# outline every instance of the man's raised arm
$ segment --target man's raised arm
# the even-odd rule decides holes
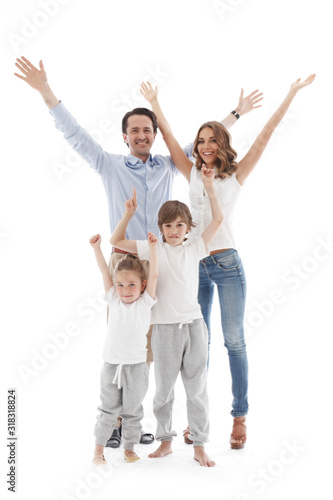
[[[39,92],[49,109],[51,109],[59,104],[60,101],[56,97],[49,86],[45,70],[42,61],[39,62],[40,70],[37,69],[29,60],[22,56],[21,58],[16,59],[17,62],[15,63],[16,67],[20,70],[23,76],[17,73],[14,73],[17,77],[25,81],[31,87]]]

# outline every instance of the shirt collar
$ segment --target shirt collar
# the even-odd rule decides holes
[[[144,164],[144,162],[139,158],[131,154],[128,154],[126,158],[127,158],[127,163],[128,163],[133,166]],[[150,154],[146,162],[147,163],[154,164],[152,157],[152,155]]]

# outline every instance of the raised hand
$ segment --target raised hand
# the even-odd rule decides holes
[[[158,94],[158,90],[157,85],[154,90],[152,86],[149,81],[146,83],[142,82],[140,90],[141,93],[147,101],[151,103],[152,100],[156,99]]]
[[[298,91],[306,86],[310,85],[314,80],[316,76],[316,74],[312,74],[303,82],[302,83],[300,78],[299,78],[294,82],[291,85],[290,90],[293,91],[298,92]]]
[[[158,238],[152,233],[149,232],[148,235],[148,246],[150,247],[154,247],[156,246],[158,242]]]
[[[241,91],[238,104],[236,109],[240,115],[243,115],[253,110],[262,106],[261,103],[259,106],[258,104],[263,98],[263,93],[258,93],[259,91],[258,89],[254,91],[247,96],[243,97],[244,92],[242,88]]]
[[[92,247],[99,247],[101,243],[101,236],[98,234],[93,236],[89,239],[89,241]]]
[[[205,164],[202,164],[201,173],[201,179],[203,183],[206,188],[212,186],[215,175],[215,173],[214,168],[207,168]]]
[[[27,83],[34,89],[41,91],[47,86],[47,78],[45,70],[41,59],[39,63],[40,70],[37,69],[29,60],[22,56],[22,58],[17,58],[15,64],[18,69],[22,72],[23,76],[17,73],[13,74]]]
[[[130,199],[125,201],[125,211],[133,216],[136,211],[137,207],[136,192],[136,191],[133,187],[133,197]]]

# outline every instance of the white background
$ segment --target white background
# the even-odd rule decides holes
[[[300,1],[228,0],[217,2],[213,0],[123,1],[106,0],[49,2],[49,15],[42,1],[8,1],[1,4],[1,122],[2,152],[0,192],[1,340],[1,489],[7,493],[7,388],[15,387],[17,392],[17,495],[18,499],[129,498],[179,498],[183,497],[239,500],[322,497],[328,491],[331,393],[329,373],[331,322],[333,251],[328,243],[333,240],[331,188],[331,30],[328,1]],[[100,143],[110,152],[128,154],[120,133],[121,118],[128,109],[145,104],[136,91],[141,81],[148,78],[159,85],[160,102],[181,145],[192,140],[199,125],[208,119],[221,119],[236,107],[241,86],[248,93],[257,88],[265,93],[263,107],[244,117],[232,128],[233,145],[241,157],[297,78],[317,72],[316,81],[297,95],[283,122],[243,190],[235,222],[238,247],[248,278],[247,320],[250,387],[249,439],[245,451],[230,451],[228,443],[232,423],[230,377],[216,303],[213,313],[214,329],[209,377],[211,437],[206,449],[218,465],[213,469],[202,469],[192,458],[192,449],[182,443],[182,430],[186,424],[185,397],[181,384],[177,385],[174,425],[178,433],[173,455],[157,461],[146,458],[156,445],[137,447],[142,460],[134,465],[124,464],[121,450],[106,450],[110,465],[107,478],[90,467],[94,444],[93,430],[99,397],[99,375],[105,332],[105,308],[98,299],[103,285],[87,238],[99,231],[103,236],[103,251],[109,253],[109,230],[106,197],[99,177],[70,153],[39,95],[13,75],[15,58],[24,55],[36,65],[43,59],[51,88],[87,130],[97,130]],[[145,401],[144,430],[155,432],[152,408],[154,386],[152,369],[149,392]],[[187,201],[187,184],[179,178],[175,184],[174,197]],[[50,337],[61,332],[68,345],[58,349]],[[162,139],[158,136],[152,152],[167,153]],[[279,290],[280,304],[271,303],[273,290]],[[71,326],[76,336],[67,336]]]

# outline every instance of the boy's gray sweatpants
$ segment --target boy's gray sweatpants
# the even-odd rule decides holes
[[[162,441],[171,441],[177,434],[172,428],[172,412],[174,397],[174,387],[180,371],[187,396],[187,409],[188,421],[194,446],[203,446],[208,439],[209,427],[207,381],[208,333],[203,319],[197,319],[190,323],[164,324],[154,325],[152,337],[152,347],[154,359],[154,367],[156,387],[156,393],[154,399],[154,414],[157,420],[156,439]]]
[[[94,433],[96,437],[95,443],[104,446],[112,434],[116,422],[119,415],[123,418],[122,426],[122,430],[124,441],[124,449],[133,451],[135,444],[139,443],[141,436],[141,421],[143,417],[143,409],[142,402],[146,394],[148,387],[148,376],[149,370],[146,362],[134,364],[123,364],[121,372],[121,388],[112,382],[115,376],[118,365],[105,362],[102,368],[101,375],[101,405],[97,408],[101,411],[97,418]]]

